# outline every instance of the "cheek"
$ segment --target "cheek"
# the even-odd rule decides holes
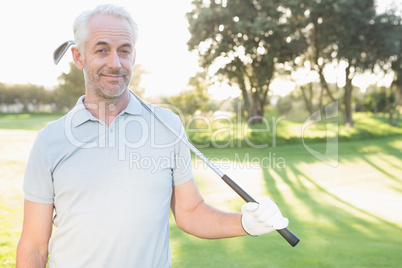
[[[136,57],[134,52],[133,55],[132,53],[129,57],[122,59],[122,60],[126,66],[130,66],[132,68],[134,66]]]
[[[121,64],[122,66],[126,71],[131,73],[134,65],[134,63],[132,59],[125,59],[121,61]]]
[[[88,58],[86,62],[86,67],[88,71],[89,72],[93,74],[99,73],[105,65],[104,62],[97,58]]]
[[[87,61],[86,59],[86,64],[89,66],[91,66],[91,70],[92,69],[99,65],[99,59],[98,59],[94,57],[88,57]]]

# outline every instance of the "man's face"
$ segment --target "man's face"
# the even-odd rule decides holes
[[[83,66],[86,82],[87,94],[92,94],[101,99],[113,99],[120,96],[128,88],[130,81],[135,60],[135,53],[132,30],[129,24],[126,20],[110,16],[100,15],[95,15],[90,20],[88,24],[89,35],[89,39],[85,45],[85,49],[83,61]]]

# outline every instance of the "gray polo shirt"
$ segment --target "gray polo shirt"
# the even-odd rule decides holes
[[[83,104],[84,96],[79,99],[73,110],[60,119],[50,124],[40,131],[34,143],[27,165],[24,181],[25,200],[45,204],[54,204],[55,215],[53,223],[56,228],[49,242],[49,267],[169,267],[171,262],[169,243],[169,215],[172,187],[192,179],[192,169],[189,149],[179,142],[176,137],[150,115],[130,93],[130,100],[126,109],[108,126],[90,114]],[[167,110],[151,106],[154,111],[185,137],[184,129],[178,117]]]

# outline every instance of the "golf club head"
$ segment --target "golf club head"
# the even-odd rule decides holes
[[[53,53],[53,59],[56,66],[66,52],[70,46],[75,44],[75,42],[71,40],[65,42],[56,49]]]

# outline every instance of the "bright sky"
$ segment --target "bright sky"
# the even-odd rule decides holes
[[[63,72],[68,72],[68,63],[73,60],[69,51],[59,64],[55,66],[52,59],[52,53],[60,44],[67,40],[73,39],[72,24],[77,15],[102,3],[113,3],[125,7],[133,16],[140,28],[140,37],[137,47],[137,63],[142,65],[151,73],[143,78],[143,84],[152,95],[163,94],[167,92],[174,94],[186,88],[189,77],[196,73],[198,66],[196,54],[188,51],[186,43],[190,37],[185,13],[191,9],[191,0],[170,1],[164,0],[119,0],[111,1],[79,0],[58,1],[52,0],[10,0],[0,8],[0,35],[1,39],[0,50],[0,82],[7,83],[29,83],[49,86],[57,84],[57,77]],[[382,9],[390,3],[395,2],[402,6],[402,0],[381,0]]]
[[[189,77],[196,73],[198,67],[196,55],[188,52],[186,43],[190,36],[187,29],[187,22],[185,18],[185,13],[190,10],[191,0],[177,1],[155,0],[151,1],[125,0],[108,1],[82,0],[54,1],[48,0],[15,0],[7,2],[7,9],[4,3],[0,9],[0,34],[1,38],[0,61],[0,82],[7,83],[29,83],[41,85],[57,85],[57,77],[63,72],[68,71],[68,63],[73,60],[69,51],[58,65],[54,65],[52,58],[53,51],[64,41],[73,40],[72,24],[77,15],[102,3],[113,3],[125,7],[133,16],[139,26],[140,36],[137,46],[137,58],[136,63],[144,66],[151,74],[143,78],[144,85],[155,94],[166,92],[178,92],[186,87]]]

